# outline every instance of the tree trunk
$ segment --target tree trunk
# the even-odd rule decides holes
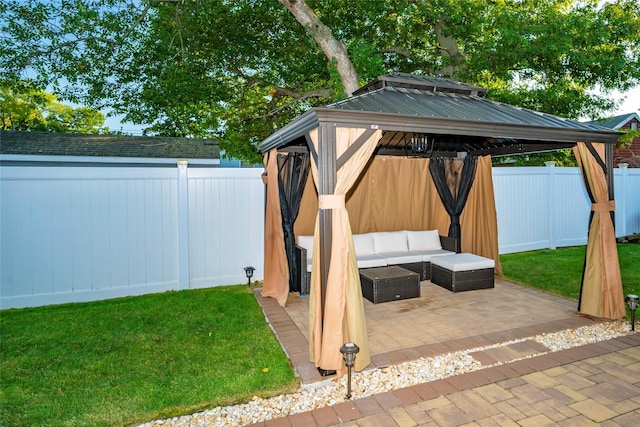
[[[307,29],[321,49],[329,61],[336,60],[336,66],[346,93],[349,97],[359,87],[357,74],[348,54],[347,49],[343,42],[336,39],[329,28],[321,22],[313,10],[306,4],[305,0],[279,0],[279,2],[285,6],[301,25]]]
[[[431,23],[433,29],[436,34],[438,44],[439,56],[448,57],[450,61],[439,70],[442,75],[455,79],[461,70],[463,72],[465,56],[460,52],[456,37],[445,34],[447,28],[442,15],[436,21]],[[431,3],[427,0],[413,0],[419,3],[425,8],[432,7]]]
[[[441,56],[445,56],[450,58],[450,62],[442,68],[442,72],[446,77],[456,78],[458,74],[463,66],[464,56],[460,51],[458,46],[457,41],[454,37],[443,34],[446,30],[446,24],[443,23],[441,19],[432,24],[437,37],[439,50]]]

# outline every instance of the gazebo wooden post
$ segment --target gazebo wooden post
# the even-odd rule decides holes
[[[318,195],[330,195],[334,193],[337,179],[336,158],[336,126],[324,123],[320,123],[318,130],[318,178],[319,184]],[[332,211],[322,208],[319,212],[319,233],[321,277],[321,318],[323,324],[324,322],[326,293],[331,255],[332,235]]]

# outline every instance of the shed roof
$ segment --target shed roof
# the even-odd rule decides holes
[[[636,112],[624,114],[609,118],[587,122],[587,123],[599,125],[607,128],[614,129],[620,129],[629,122],[635,119],[635,120],[640,121],[640,117]]]
[[[397,73],[379,77],[358,90],[353,97],[322,107],[312,108],[264,140],[260,146],[262,153],[276,147],[305,144],[303,136],[322,122],[333,123],[337,126],[374,128],[382,129],[384,134],[377,150],[389,154],[405,154],[412,138],[417,134],[428,140],[429,154],[454,155],[458,152],[469,152],[481,155],[501,155],[554,150],[573,146],[577,141],[615,143],[621,134],[597,124],[581,123],[560,117],[490,100],[483,97],[485,89],[441,78],[417,76]]]
[[[220,159],[219,146],[217,140],[211,139],[180,138],[172,137],[153,137],[110,135],[76,134],[43,132],[30,132],[0,131],[0,154],[54,156],[122,157],[129,158],[199,159]]]

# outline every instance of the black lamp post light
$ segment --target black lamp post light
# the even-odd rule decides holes
[[[356,355],[359,351],[359,347],[355,344],[351,342],[347,342],[340,349],[340,351],[343,355],[343,359],[348,370],[347,383],[347,393],[346,398],[351,400],[351,371],[355,361]]]
[[[245,273],[248,280],[248,286],[252,285],[251,284],[251,279],[255,270],[255,268],[251,266],[248,266],[244,268]]]
[[[633,294],[628,294],[626,297],[626,301],[629,308],[631,312],[631,331],[635,331],[635,310],[637,309],[639,301],[639,297],[637,295]]]

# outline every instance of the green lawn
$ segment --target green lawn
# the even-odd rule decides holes
[[[206,408],[249,400],[255,395],[266,396],[297,389],[299,385],[286,356],[269,328],[253,294],[246,285],[174,292],[80,304],[71,304],[0,312],[1,341],[0,400],[0,426],[118,426],[189,413]]]
[[[251,290],[245,285],[157,294],[80,304],[71,304],[0,312],[0,426],[119,426],[190,413],[207,408],[250,400],[255,395],[264,397],[294,390],[299,386],[285,355],[267,324]],[[504,255],[500,257],[506,279],[578,300],[585,246]],[[640,294],[640,244],[619,244],[618,248],[625,294],[630,293]]]
[[[555,250],[543,250],[510,254],[500,256],[505,279],[540,289],[553,294],[569,298],[578,301],[586,246],[575,247],[559,248]],[[618,244],[618,252],[623,285],[624,296],[630,293],[640,294],[640,244],[625,243],[627,244]]]

